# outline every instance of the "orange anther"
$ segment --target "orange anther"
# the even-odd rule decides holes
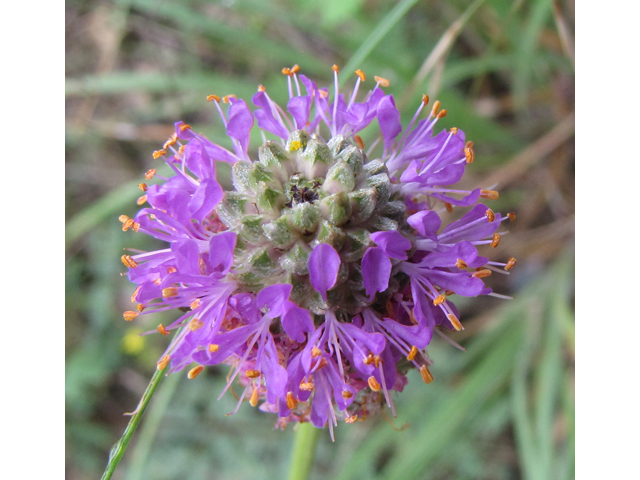
[[[429,102],[429,96],[425,94],[423,94],[422,97],[422,103],[426,106]]]
[[[166,154],[168,152],[166,151],[167,150],[161,149],[153,152],[152,155],[153,159],[157,159]]]
[[[470,147],[465,147],[464,152],[465,152],[466,162],[466,163],[470,164],[474,162],[475,158],[474,150]]]
[[[498,246],[501,238],[500,234],[496,233],[494,233],[492,243],[491,241],[490,247],[495,248]]]
[[[189,380],[196,378],[204,369],[203,365],[199,365],[189,370],[187,376]]]
[[[390,81],[389,80],[382,77],[376,76],[374,76],[374,78],[379,85],[383,87],[387,87],[390,85]]]
[[[467,268],[467,264],[461,259],[457,259],[455,266],[460,269],[465,269]]]
[[[191,310],[193,310],[199,307],[201,302],[200,299],[195,299],[195,300],[191,302],[190,307]]]
[[[238,97],[234,94],[231,94],[224,96],[222,99],[224,103],[230,103],[230,99],[232,98],[236,98]],[[263,87],[262,87],[263,89],[265,88]],[[265,90],[260,90],[263,91]]]
[[[148,187],[146,183],[142,183],[138,184],[138,188],[142,191],[145,192],[148,190]]]
[[[258,91],[260,92],[264,92],[266,91],[266,87],[262,86],[264,85],[259,85],[258,87]]]
[[[314,358],[322,355],[323,353],[320,349],[315,346],[313,346],[311,354],[312,358]]]
[[[122,255],[121,258],[122,263],[129,268],[134,268],[138,266],[138,264],[135,260],[134,261],[130,255]]]
[[[170,355],[166,354],[168,355],[164,355],[161,360],[157,362],[157,369],[160,370],[160,371],[165,369],[169,363],[171,359]]]
[[[168,140],[164,143],[163,148],[163,149],[167,149],[168,147],[173,146],[176,142],[177,144],[177,134],[174,132]]]
[[[301,68],[300,67],[300,66],[296,64],[292,67],[291,68],[291,73],[295,74],[299,72]]]
[[[174,297],[178,295],[178,289],[175,287],[167,287],[162,290],[162,296],[165,298],[169,298]]]
[[[123,314],[123,316],[124,320],[129,321],[131,321],[135,319],[139,314],[139,312],[133,311],[125,311]]]
[[[363,83],[366,79],[366,76],[362,70],[359,69],[355,71],[355,73],[359,78]]]
[[[126,215],[120,215],[119,217],[119,221],[122,223],[124,223],[131,218]]]
[[[420,368],[420,373],[423,380],[427,385],[433,381],[433,376],[426,365],[422,365]]]
[[[493,222],[495,220],[495,216],[494,212],[490,209],[488,209],[485,213],[486,216],[489,222]]]
[[[460,331],[464,328],[463,327],[461,323],[457,317],[453,314],[448,314],[447,317],[455,329],[456,331]]]
[[[136,200],[137,205],[143,205],[147,200],[147,195],[144,195],[140,197]]]
[[[163,335],[165,335],[165,336],[170,334],[170,331],[169,331],[165,328],[163,324],[159,324],[157,328],[157,331]]]
[[[157,171],[156,169],[150,169],[145,173],[145,177],[147,180],[151,180],[153,178]]]
[[[453,127],[450,129],[450,133],[454,135],[456,135],[458,131],[458,128],[457,127]]]
[[[248,370],[247,369],[246,374],[247,377],[252,379],[257,378],[261,375],[261,372],[258,370]]]
[[[367,364],[365,365],[371,365],[369,364],[373,363],[373,354],[370,353],[367,357],[363,358],[363,363]]]
[[[353,393],[351,391],[347,390],[342,390],[341,394],[344,399],[349,399],[353,397]]]
[[[345,423],[350,424],[352,424],[357,421],[358,417],[358,415],[356,414],[352,416],[350,416],[345,418]]]
[[[365,146],[365,145],[362,138],[358,135],[354,135],[354,139],[358,147],[362,150],[364,150]]]
[[[437,114],[437,118],[440,119],[446,116],[447,115],[447,111],[448,110],[444,109]]]
[[[194,318],[189,322],[188,327],[190,331],[196,331],[204,326],[204,322],[196,318]]]
[[[516,258],[512,257],[508,260],[507,265],[503,268],[507,271],[511,269],[515,266],[517,262]]]
[[[375,367],[378,368],[382,362],[382,358],[378,355],[377,355],[373,357],[373,362]]]
[[[319,90],[320,97],[325,98],[327,98],[329,95],[328,91],[324,90]]]
[[[218,344],[210,344],[209,343],[208,350],[210,353],[214,353],[218,351],[220,347],[219,346]]]
[[[185,130],[193,128],[190,125],[186,124],[181,124],[179,128],[181,132],[185,131]]]
[[[291,410],[295,409],[296,408],[298,404],[298,400],[296,399],[291,391],[288,391],[286,395],[286,399],[287,407]]]
[[[492,271],[488,269],[480,269],[472,274],[472,277],[479,278],[484,278],[490,276],[492,273]]]
[[[448,213],[452,212],[453,208],[452,204],[448,202],[444,202],[444,205]]]
[[[437,116],[438,113],[440,109],[441,103],[439,100],[436,100],[432,108],[432,116]]]
[[[140,285],[138,286],[137,286],[133,293],[131,297],[131,301],[132,303],[136,303],[137,301],[137,296],[139,293],[142,287]]]
[[[311,382],[301,382],[299,386],[300,390],[307,391],[312,391],[314,388],[314,384]]]
[[[386,309],[387,317],[394,319],[394,307],[391,301],[389,299],[386,304]]]
[[[162,281],[160,277],[159,277],[153,280],[153,282],[154,284],[159,286],[161,282]]]
[[[167,273],[173,273],[177,272],[177,268],[172,266],[168,267],[167,268]]]
[[[335,64],[332,67],[332,71],[333,71],[337,73],[339,72],[339,66]]]
[[[214,101],[218,102],[220,101],[220,97],[216,95],[212,94],[206,97],[207,101]]]
[[[446,290],[445,293],[446,296],[450,296],[454,294],[455,292],[451,290]]]
[[[467,141],[465,145],[466,148],[473,148],[474,144],[474,142],[472,141]]]
[[[377,381],[374,376],[370,376],[367,381],[369,386],[372,391],[378,392],[381,390],[381,386]]]
[[[418,324],[418,322],[416,318],[414,313],[414,309],[413,308],[410,312],[410,321],[414,324]]]
[[[499,198],[499,192],[492,190],[481,190],[480,195],[480,197],[489,199],[494,200]]]
[[[137,304],[139,305],[136,305],[136,309],[140,312],[141,312],[146,308],[145,305],[141,304]]]
[[[290,68],[289,68],[286,67],[281,70],[282,74],[289,76],[292,76],[292,73]]]
[[[516,214],[512,212],[511,212],[507,214],[508,219],[511,221],[515,221],[516,217]]]
[[[252,407],[256,407],[258,403],[259,399],[259,390],[258,388],[254,388],[250,397],[249,402]]]
[[[440,294],[433,300],[433,304],[434,306],[438,306],[442,304],[446,301],[446,296],[442,294]]]
[[[128,231],[128,229],[133,227],[134,221],[133,219],[127,217],[127,218],[124,222],[122,227],[122,231]],[[123,216],[119,217],[122,218],[122,217]]]
[[[408,361],[413,361],[414,359],[417,355],[419,351],[417,347],[416,346],[412,346],[410,351],[406,358],[407,358]]]

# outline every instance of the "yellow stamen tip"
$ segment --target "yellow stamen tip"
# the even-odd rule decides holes
[[[460,331],[464,329],[464,328],[459,320],[456,316],[452,314],[448,314],[447,317],[456,331]]]
[[[169,363],[171,359],[170,355],[166,354],[168,355],[164,355],[161,360],[157,362],[157,369],[160,370],[160,371],[165,369]]]
[[[129,321],[131,321],[135,319],[139,314],[139,312],[133,311],[125,311],[123,314],[123,316],[124,320]]]
[[[390,85],[390,81],[387,79],[382,77],[376,76],[374,76],[374,78],[379,85],[383,87],[387,87]]]
[[[187,375],[188,379],[190,379],[190,380],[195,378],[204,370],[204,366],[202,365],[198,365],[190,370]]]
[[[427,384],[431,383],[434,379],[426,364],[420,367],[421,378],[422,376],[423,381]]]
[[[377,381],[374,376],[370,376],[367,381],[369,386],[372,391],[378,392],[381,390],[381,386]]]

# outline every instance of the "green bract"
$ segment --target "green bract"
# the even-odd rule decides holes
[[[336,135],[327,144],[320,136],[297,130],[291,133],[284,147],[279,143],[267,141],[259,149],[259,162],[239,162],[234,165],[232,177],[236,191],[227,191],[217,209],[220,220],[232,231],[239,235],[235,253],[233,279],[249,291],[256,291],[276,283],[291,283],[294,287],[291,299],[302,307],[321,314],[327,306],[309,283],[307,266],[309,254],[318,243],[327,243],[334,247],[341,257],[341,264],[337,285],[328,294],[328,306],[335,305],[352,312],[370,303],[362,283],[360,262],[367,248],[374,244],[369,237],[372,232],[399,229],[407,236],[411,230],[406,224],[406,210],[404,199],[393,191],[387,167],[378,160],[368,162],[365,154],[345,136]],[[398,289],[392,280],[390,290]]]

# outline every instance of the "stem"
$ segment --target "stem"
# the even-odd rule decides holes
[[[318,437],[321,430],[315,427],[310,423],[301,423],[295,431],[293,451],[288,480],[306,480],[309,476],[315,453],[315,449]]]
[[[164,373],[168,367],[162,370],[156,370],[140,401],[125,430],[121,438],[111,449],[107,466],[100,480],[109,480],[113,474],[123,455],[133,434],[137,427],[148,404],[156,389],[164,377]]]

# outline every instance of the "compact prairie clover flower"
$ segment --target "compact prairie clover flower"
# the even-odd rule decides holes
[[[365,75],[358,69],[355,87],[348,98],[338,92],[338,67],[334,67],[335,90],[333,97],[299,72],[298,66],[286,70],[290,98],[286,110],[274,102],[261,85],[252,100],[257,109],[252,112],[246,102],[231,95],[221,99],[230,106],[225,114],[218,96],[211,96],[233,145],[233,153],[209,141],[182,122],[154,158],[163,158],[175,175],[163,179],[150,170],[145,178],[161,178],[162,184],[140,185],[145,194],[138,203],[149,203],[132,219],[122,215],[123,230],[133,229],[169,243],[168,248],[121,257],[137,287],[132,298],[138,309],[123,313],[126,321],[148,313],[174,309],[183,312],[171,325],[157,327],[164,336],[177,332],[157,366],[175,372],[189,367],[188,378],[194,379],[205,367],[224,363],[232,366],[223,395],[237,377],[243,389],[238,395],[238,407],[246,398],[251,405],[279,415],[281,428],[289,421],[310,421],[317,427],[337,425],[338,416],[351,423],[381,409],[385,402],[395,414],[390,390],[402,391],[409,368],[417,368],[426,384],[433,380],[427,348],[435,331],[463,329],[450,295],[494,295],[482,280],[493,271],[509,270],[516,261],[492,262],[478,254],[477,245],[497,246],[501,235],[496,232],[504,218],[481,203],[474,206],[458,220],[442,228],[441,214],[455,207],[471,207],[480,198],[497,198],[497,192],[479,189],[468,191],[451,189],[474,159],[472,143],[456,128],[433,135],[436,124],[446,113],[437,101],[426,118],[418,119],[429,100],[425,95],[410,124],[403,130],[393,96],[382,92],[389,82],[376,76],[376,87],[356,102]],[[378,140],[366,154],[358,133],[376,119],[379,126],[379,154],[372,156]],[[234,190],[224,191],[216,178],[216,163],[231,163]],[[263,137],[256,161],[249,154],[249,136],[256,121]]]

